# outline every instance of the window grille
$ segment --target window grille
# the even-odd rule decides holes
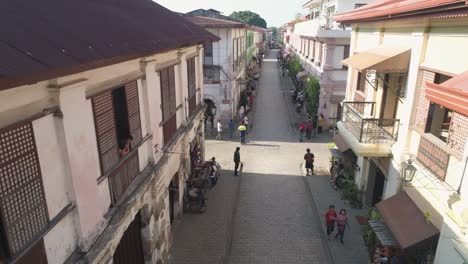
[[[133,138],[133,143],[134,145],[138,143],[142,140],[141,122],[140,117],[139,100],[137,82],[136,80],[125,85],[125,89],[129,124],[130,133]]]
[[[106,173],[116,166],[119,161],[119,155],[117,134],[115,120],[115,113],[114,111],[111,91],[107,91],[92,98],[92,102],[95,124],[98,147],[102,173]]]
[[[28,122],[4,129],[0,131],[0,206],[1,222],[7,242],[10,255],[14,256],[30,242],[47,226],[49,219],[43,185],[40,166],[35,141],[32,123]]]
[[[177,107],[176,103],[175,88],[175,77],[174,66],[170,66],[160,71],[161,96],[162,102],[163,131],[163,138],[164,144],[167,144],[170,140],[175,134],[177,129],[176,114]]]

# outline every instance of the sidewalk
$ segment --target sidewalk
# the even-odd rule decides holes
[[[337,231],[330,236],[331,240],[328,241],[334,264],[353,264],[357,263],[362,264],[369,263],[367,249],[362,238],[362,228],[357,221],[355,217],[358,215],[366,215],[366,210],[360,209],[353,209],[340,197],[340,193],[331,187],[328,176],[314,176],[310,177],[306,177],[308,183],[322,223],[323,223],[323,231],[326,235],[325,220],[325,213],[330,205],[334,204],[337,214],[342,207],[347,210],[349,227],[345,230],[344,241],[344,246],[339,241],[334,239],[334,235]]]
[[[327,243],[331,253],[334,264],[352,264],[357,263],[362,264],[369,263],[367,249],[362,238],[362,228],[356,220],[356,216],[361,215],[366,215],[366,210],[360,209],[352,209],[345,201],[341,199],[341,193],[333,188],[329,182],[329,158],[331,154],[328,149],[328,143],[332,141],[332,135],[328,132],[324,132],[303,142],[305,146],[310,147],[315,156],[315,171],[316,175],[308,177],[304,177],[305,181],[309,188],[313,201],[313,206],[316,210],[322,224],[323,236],[326,237],[325,214],[330,205],[334,204],[337,214],[341,208],[346,209],[348,216],[349,228],[345,230],[344,245],[334,239],[334,234],[330,236],[331,240],[324,239],[324,243]],[[289,107],[288,107],[292,125],[297,129],[298,121],[295,112],[295,108],[289,93],[285,93],[284,98]],[[290,90],[293,86],[291,79],[282,79],[283,90]],[[305,170],[302,165],[302,175],[306,174]],[[304,118],[304,113],[300,118]]]
[[[219,263],[223,262],[231,240],[231,236],[232,216],[235,208],[240,185],[240,177],[234,177],[232,170],[221,170],[221,176],[215,188],[207,191],[207,209],[204,213],[196,214],[184,214],[181,220],[176,223],[169,263],[178,264]],[[220,162],[222,167],[227,167],[224,162]]]

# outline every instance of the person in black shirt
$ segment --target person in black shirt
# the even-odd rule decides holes
[[[307,176],[312,175],[314,174],[313,170],[314,166],[314,154],[310,152],[310,149],[308,149],[307,148],[306,153],[304,156],[305,163],[306,173]],[[309,170],[312,173],[310,174],[309,175]]]
[[[234,153],[234,160],[233,158],[235,165],[235,176],[238,176],[238,170],[240,162],[240,147],[237,147]]]

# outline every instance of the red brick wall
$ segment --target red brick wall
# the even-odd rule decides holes
[[[417,130],[421,133],[424,133],[424,130],[426,125],[429,108],[430,102],[426,97],[425,95],[426,91],[426,82],[434,82],[435,77],[435,73],[423,70],[418,97],[416,105],[416,111],[415,120],[414,124],[416,129]]]
[[[468,137],[468,117],[456,112],[454,112],[449,129],[448,146],[456,151],[458,158],[461,158],[463,154],[466,141]]]

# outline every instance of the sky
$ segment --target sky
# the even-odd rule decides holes
[[[184,13],[197,9],[209,9],[211,8],[223,12],[224,15],[229,15],[235,11],[243,11],[248,10],[256,13],[266,20],[268,27],[274,26],[277,27],[281,26],[285,23],[294,19],[297,13],[306,13],[306,10],[302,8],[302,5],[308,1],[306,0],[289,0],[285,1],[271,0],[152,0],[173,11]]]

